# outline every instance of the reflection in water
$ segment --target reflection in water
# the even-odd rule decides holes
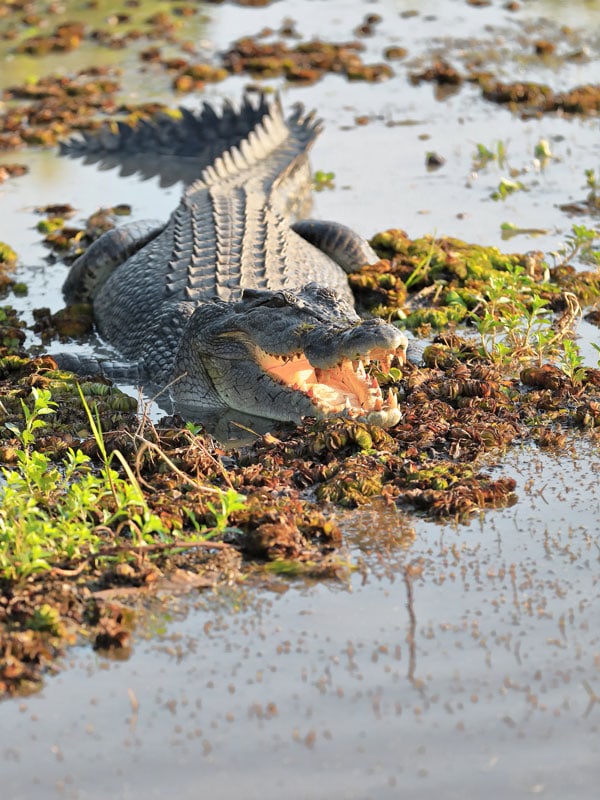
[[[176,184],[189,185],[199,177],[207,162],[202,158],[184,157],[178,156],[174,157],[165,155],[152,157],[148,153],[117,155],[106,153],[89,153],[82,158],[82,163],[87,166],[94,164],[99,171],[109,171],[114,170],[122,179],[136,175],[140,180],[148,180],[159,177],[158,186],[162,189],[167,188]],[[70,152],[65,155],[75,158],[79,154]]]
[[[408,643],[409,655],[408,671],[407,676],[409,680],[414,683],[416,666],[416,629],[417,623],[414,605],[412,575],[411,577],[410,567],[404,567],[403,574],[407,597],[406,606],[408,612],[409,624],[406,637]]]
[[[206,431],[212,435],[228,449],[249,446],[258,438],[268,433],[274,433],[286,429],[291,430],[294,425],[244,413],[235,409],[225,408],[217,410],[209,410],[203,413],[196,408],[192,411],[188,411],[179,405],[174,408],[166,403],[161,403],[161,408],[174,410],[181,415],[183,419],[188,420],[201,424]]]

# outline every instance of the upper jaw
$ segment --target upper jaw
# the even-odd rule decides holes
[[[302,337],[302,350],[313,366],[322,369],[331,369],[346,360],[354,362],[360,360],[364,362],[379,361],[383,371],[388,371],[393,357],[397,357],[404,363],[408,340],[404,333],[394,326],[379,319],[370,319],[342,329],[332,326],[328,328],[319,327],[306,332]]]

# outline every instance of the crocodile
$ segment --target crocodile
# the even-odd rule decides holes
[[[346,274],[378,259],[365,239],[340,223],[297,218],[309,199],[312,182],[307,154],[323,123],[298,104],[286,118],[280,100],[245,97],[238,108],[227,102],[219,113],[207,102],[196,112],[185,109],[131,126],[123,123],[63,143],[62,153],[126,171],[159,175],[163,184],[184,178],[182,198],[167,222],[151,220],[131,222],[104,233],[73,263],[63,288],[67,303],[91,302],[98,333],[124,357],[126,366],[94,361],[94,370],[168,388],[175,410],[191,418],[206,411],[230,408],[267,419],[299,422],[302,418],[347,415],[389,427],[402,417],[395,392],[383,392],[369,364],[384,372],[405,361],[407,338],[398,328],[377,318],[361,319],[356,310]],[[90,360],[74,357],[60,365],[89,373]]]

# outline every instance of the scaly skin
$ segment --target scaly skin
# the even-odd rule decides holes
[[[386,404],[378,387],[360,375],[365,366],[358,367],[358,362],[385,357],[403,360],[407,339],[397,328],[378,319],[361,320],[351,306],[339,298],[330,290],[310,284],[295,293],[260,291],[247,291],[236,304],[216,303],[201,305],[192,315],[183,333],[176,356],[172,394],[179,407],[193,410],[198,403],[205,407],[224,405],[252,414],[274,419],[299,421],[301,417],[348,413],[388,427],[399,421],[400,413],[395,403]],[[199,385],[205,388],[201,397],[198,393]],[[285,383],[282,371],[290,372]],[[346,397],[352,404],[347,408]]]
[[[395,424],[401,416],[394,397],[384,398],[376,382],[365,374],[365,363],[375,359],[388,368],[394,358],[403,363],[407,340],[398,329],[379,320],[359,320],[345,274],[377,259],[369,245],[359,236],[340,224],[307,220],[293,223],[293,214],[304,204],[311,181],[306,154],[321,126],[298,106],[286,121],[278,103],[253,105],[247,99],[238,113],[228,105],[220,118],[207,106],[197,117],[186,111],[178,123],[171,119],[131,131],[128,127],[64,148],[73,155],[109,153],[111,161],[140,163],[140,152],[146,152],[154,170],[161,175],[161,158],[191,163],[201,177],[189,184],[168,222],[132,223],[102,236],[72,267],[64,289],[68,300],[92,300],[98,331],[131,363],[132,373],[169,388],[178,410],[193,417],[210,408],[230,407],[259,416],[281,420],[345,413],[385,425]]]

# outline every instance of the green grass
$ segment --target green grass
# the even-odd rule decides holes
[[[178,530],[167,530],[158,514],[153,513],[131,468],[120,451],[107,452],[98,417],[93,415],[80,390],[80,394],[100,455],[101,467],[94,467],[89,458],[79,450],[70,449],[59,465],[54,464],[46,454],[35,449],[36,433],[47,424],[43,418],[54,413],[56,405],[47,390],[32,388],[33,408],[22,401],[23,425],[5,424],[20,442],[15,468],[3,468],[0,489],[0,576],[15,581],[64,563],[80,562],[92,556],[102,557],[103,550],[114,553],[114,545],[134,548],[158,542],[175,545]],[[218,500],[208,506],[214,518],[214,528],[207,528],[195,523],[195,536],[202,540],[227,529],[229,515],[243,506],[245,497],[230,489],[225,492],[212,489]],[[119,472],[112,467],[113,460],[119,462]]]
[[[24,424],[21,429],[12,424],[5,425],[20,441],[21,447],[17,452],[17,464],[15,469],[2,468],[4,483],[0,490],[0,573],[3,577],[15,580],[50,568],[53,562],[75,559],[97,551],[101,540],[93,530],[98,520],[95,512],[107,491],[105,476],[97,475],[90,470],[88,458],[80,451],[69,450],[60,467],[53,464],[45,454],[34,449],[36,432],[46,424],[40,417],[54,413],[54,407],[48,391],[35,389],[31,391],[34,402],[32,410],[22,401]]]

